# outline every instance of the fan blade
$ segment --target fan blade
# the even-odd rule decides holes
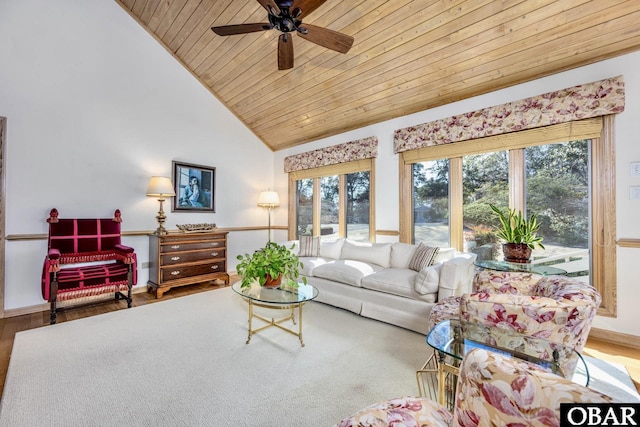
[[[297,19],[301,19],[312,12],[327,1],[325,0],[294,0],[292,5],[289,9],[293,12],[297,7],[301,12]]]
[[[284,33],[279,36],[278,51],[278,66],[279,70],[285,70],[293,68],[294,55],[293,46],[293,38],[290,34]]]
[[[225,36],[241,34],[263,31],[269,30],[273,27],[267,23],[252,23],[250,24],[243,24],[231,25],[212,27],[212,30],[217,34],[221,36]]]
[[[275,15],[278,16],[281,12],[278,6],[274,0],[258,0],[259,3],[271,14],[270,6],[272,8]]]
[[[299,36],[311,42],[335,51],[342,53],[347,53],[351,47],[354,41],[354,38],[345,34],[329,29],[308,24],[303,24],[300,26],[302,31],[306,30],[306,34],[301,31],[297,32]]]

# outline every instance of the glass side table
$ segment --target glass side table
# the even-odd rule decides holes
[[[427,344],[434,349],[434,353],[417,373],[418,386],[421,396],[426,396],[430,390],[429,397],[435,398],[433,391],[437,389],[437,400],[443,405],[452,408],[454,403],[456,386],[460,363],[465,355],[474,348],[482,348],[502,354],[509,357],[514,357],[534,363],[556,374],[570,379],[582,385],[588,385],[589,375],[587,366],[581,355],[572,348],[540,338],[522,335],[511,330],[452,319],[448,319],[437,324],[428,334],[426,340]]]
[[[499,271],[510,272],[519,272],[534,273],[542,275],[566,275],[567,271],[559,268],[528,263],[514,263],[505,261],[491,260],[481,260],[475,262],[474,265],[481,268]]]

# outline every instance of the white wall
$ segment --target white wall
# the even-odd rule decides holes
[[[273,177],[273,154],[113,0],[21,0],[0,2],[0,116],[7,117],[6,186],[6,235],[47,233],[46,219],[51,208],[58,208],[61,217],[110,217],[116,207],[123,211],[123,230],[153,230],[156,226],[157,201],[144,195],[151,175],[171,176],[171,160],[216,167],[216,213],[171,213],[170,200],[165,205],[168,228],[175,229],[175,224],[213,222],[222,227],[267,225],[266,211],[256,206],[258,193],[268,187]],[[47,241],[6,241],[5,309],[43,304],[39,282]],[[229,269],[235,269],[235,256],[262,245],[268,235],[264,232],[232,232],[229,243]],[[136,247],[140,263],[148,261],[148,237],[125,237],[124,243]],[[146,286],[148,270],[139,268],[139,286]]]
[[[399,230],[399,197],[398,156],[393,153],[393,130],[398,129],[541,94],[551,91],[616,76],[623,75],[626,83],[626,110],[617,116],[615,125],[617,184],[617,238],[640,238],[640,224],[639,218],[640,201],[630,201],[629,196],[629,185],[640,186],[640,177],[631,177],[629,162],[640,161],[640,147],[637,122],[640,115],[640,51],[620,57],[491,93],[352,131],[279,152],[275,156],[276,186],[282,195],[286,193],[287,177],[283,171],[284,157],[310,150],[377,135],[379,142],[379,156],[376,163],[376,229],[389,230]],[[597,317],[594,323],[594,327],[632,335],[640,336],[640,293],[638,287],[640,249],[618,247],[617,267],[618,318]],[[377,241],[388,241],[389,237],[380,236]]]

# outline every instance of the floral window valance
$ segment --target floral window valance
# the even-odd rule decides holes
[[[378,153],[378,142],[377,137],[370,137],[358,140],[323,148],[289,156],[284,159],[284,169],[285,173],[348,162],[370,158],[376,158]]]
[[[625,99],[625,90],[623,76],[619,76],[607,79],[547,93],[542,95],[479,110],[394,131],[394,149],[395,153],[426,147],[474,139],[555,124],[618,113],[624,111]]]

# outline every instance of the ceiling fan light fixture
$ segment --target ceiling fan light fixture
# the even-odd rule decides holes
[[[269,23],[228,25],[211,27],[217,35],[225,36],[276,29],[282,33],[279,38],[278,51],[278,64],[280,70],[288,69],[293,67],[293,39],[287,35],[292,32],[298,32],[305,40],[340,53],[347,53],[353,42],[353,37],[333,30],[308,24],[302,28],[302,18],[323,4],[327,0],[256,0],[267,10]]]

